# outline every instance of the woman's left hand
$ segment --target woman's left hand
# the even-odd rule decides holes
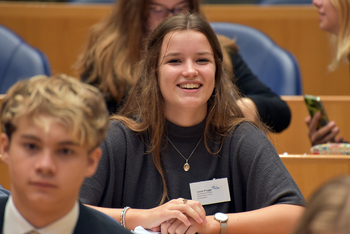
[[[162,205],[148,210],[147,217],[147,224],[141,224],[143,227],[150,228],[154,231],[159,232],[161,229],[161,225],[166,224],[168,225],[175,220],[180,222],[188,228],[192,223],[206,223],[206,214],[204,209],[202,205],[197,201],[184,199],[179,197],[178,199],[174,199]],[[192,222],[189,220],[191,218]]]
[[[184,223],[177,219],[172,219],[165,222],[161,225],[161,233],[164,234],[169,234],[167,233],[174,234],[180,234],[184,233],[189,234],[196,234],[194,233],[203,234],[211,234],[220,233],[220,224],[218,221],[214,220],[213,216],[208,216],[207,218],[207,222],[204,222],[200,224],[196,222],[196,221],[189,217],[188,218],[191,223],[191,226],[187,227]]]

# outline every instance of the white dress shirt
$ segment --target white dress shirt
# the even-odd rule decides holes
[[[77,201],[72,209],[64,216],[56,221],[41,228],[36,228],[27,221],[19,212],[15,206],[11,195],[7,202],[5,209],[5,214],[3,230],[2,234],[22,234],[29,233],[34,230],[38,233],[43,234],[72,234],[75,228],[78,219],[79,213],[79,205]]]

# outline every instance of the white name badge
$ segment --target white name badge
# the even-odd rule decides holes
[[[231,201],[227,178],[222,178],[220,179],[216,179],[205,181],[200,182],[190,183],[190,187],[192,200],[194,200],[198,201],[203,205],[213,204],[216,203],[227,202]]]

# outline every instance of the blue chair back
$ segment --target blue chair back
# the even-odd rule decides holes
[[[254,74],[266,85],[272,89],[277,95],[302,95],[302,86],[300,70],[296,58],[289,52],[281,48],[275,43],[265,34],[258,30],[251,27],[232,23],[212,22],[211,25],[215,32],[235,40],[239,48],[239,51],[245,61],[251,69]]]
[[[278,4],[312,4],[312,0],[257,0],[256,4],[258,4],[273,5]]]
[[[0,26],[0,94],[6,93],[9,88],[20,79],[25,79],[37,75],[45,75],[49,76],[51,75],[49,62],[46,57],[42,52],[26,43],[25,41],[9,29],[1,25]]]

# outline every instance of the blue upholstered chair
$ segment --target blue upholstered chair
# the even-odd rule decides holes
[[[312,4],[312,0],[257,0],[256,3],[259,4],[271,5],[280,4]]]
[[[211,25],[215,32],[235,40],[239,48],[240,53],[248,65],[261,81],[279,95],[302,95],[302,85],[300,71],[298,63],[295,57],[289,52],[283,49],[276,44],[265,34],[258,30],[251,27],[232,23],[212,22]]]
[[[4,94],[11,86],[19,80],[31,77],[37,75],[45,75],[50,76],[50,66],[48,61],[45,55],[41,52],[28,44],[21,38],[9,29],[5,27],[0,25],[0,94]]]

